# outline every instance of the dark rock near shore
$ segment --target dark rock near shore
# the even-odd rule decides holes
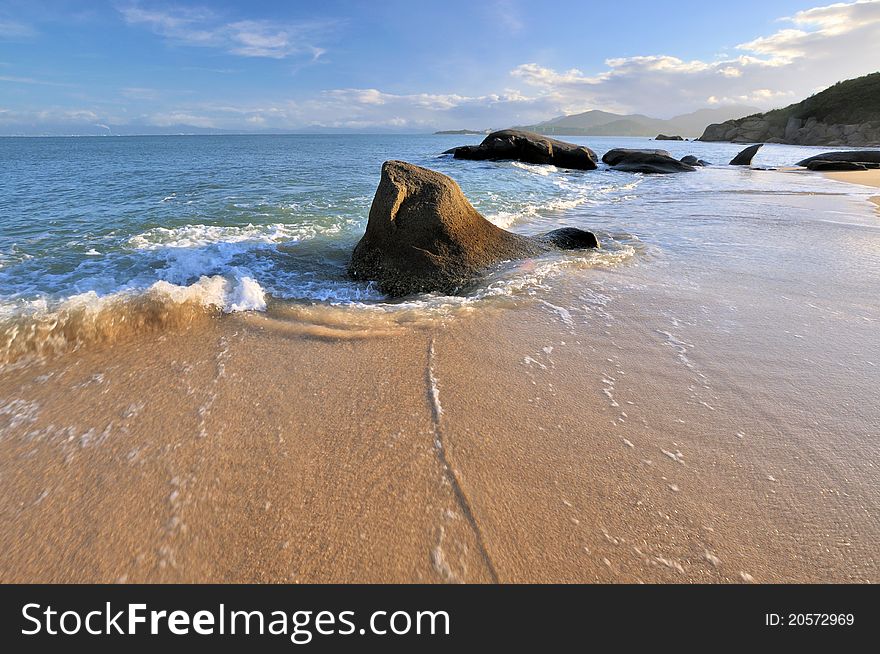
[[[693,155],[688,155],[679,160],[683,163],[695,167],[705,167],[711,165],[711,163],[704,160],[700,159]]]
[[[662,134],[658,134],[654,140],[659,141],[683,141],[686,140],[682,137],[677,135],[673,136]]]
[[[602,161],[612,167],[613,170],[627,172],[653,174],[664,174],[695,171],[695,167],[682,162],[674,158],[666,150],[646,149],[627,149],[619,148],[611,150],[604,155]]]
[[[453,154],[456,159],[479,160],[513,160],[535,164],[547,164],[569,169],[592,170],[597,168],[597,156],[592,150],[584,146],[568,143],[537,134],[518,130],[501,130],[488,135],[480,145],[462,146],[448,150],[443,154]]]
[[[815,161],[829,161],[848,162],[865,164],[866,163],[873,163],[880,164],[880,150],[858,150],[854,151],[838,151],[825,153],[805,159],[795,164],[799,166],[808,166],[809,163]]]
[[[754,157],[763,145],[763,144],[757,144],[750,146],[742,151],[731,161],[729,165],[736,166],[750,166]]]
[[[570,250],[596,248],[600,247],[597,237],[591,232],[575,228],[567,227],[554,230],[538,238],[539,241],[545,242],[551,244],[559,249],[566,250]]]
[[[841,171],[864,171],[869,169],[865,164],[845,161],[830,161],[816,160],[809,162],[806,166],[809,170],[822,172]]]
[[[476,211],[453,180],[440,173],[399,161],[389,161],[383,164],[381,178],[370,211],[366,232],[354,250],[348,273],[356,279],[375,281],[381,291],[393,296],[401,296],[422,292],[454,293],[472,283],[490,266],[504,261],[537,256],[552,250],[599,247],[595,235],[572,228],[557,230],[543,236],[532,238],[511,233],[494,225]]]

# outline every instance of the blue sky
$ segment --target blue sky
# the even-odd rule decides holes
[[[72,1],[0,0],[0,133],[91,133],[122,128],[178,131],[180,124],[209,129],[258,130],[334,129],[427,131],[439,128],[484,128],[531,122],[594,108],[666,117],[708,106],[747,104],[765,108],[786,105],[839,80],[873,72],[880,64],[880,0],[825,4],[813,1],[651,2],[485,0],[425,2],[399,0],[295,2]]]

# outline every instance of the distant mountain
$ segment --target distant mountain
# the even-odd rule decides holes
[[[654,118],[640,114],[623,115],[597,110],[588,111],[580,114],[562,116],[534,125],[519,128],[547,135],[590,136],[636,136],[653,137],[659,134],[678,135],[685,137],[695,137],[701,135],[708,124],[756,113],[758,108],[740,105],[730,105],[725,107],[703,109],[666,120]]]
[[[728,141],[744,143],[764,142],[804,145],[851,146],[880,145],[880,71],[863,77],[841,82],[803,101],[784,108],[735,120],[710,125],[700,139],[704,141]]]

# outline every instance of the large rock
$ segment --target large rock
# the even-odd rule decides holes
[[[536,164],[548,164],[563,168],[585,170],[593,170],[597,168],[597,155],[587,147],[560,141],[538,134],[517,130],[501,130],[488,135],[480,145],[462,146],[448,150],[443,154],[453,154],[456,159],[483,160],[513,160]]]
[[[810,162],[817,161],[841,161],[857,163],[880,163],[880,150],[859,150],[855,151],[842,151],[830,152],[810,157],[799,162],[795,165],[802,166],[807,166]]]
[[[763,145],[762,143],[753,145],[745,149],[735,156],[729,165],[736,166],[750,166],[754,157]]]
[[[677,135],[672,136],[663,134],[658,134],[654,140],[659,141],[682,141],[686,140],[682,137]]]
[[[680,172],[696,171],[695,167],[682,162],[674,158],[666,150],[648,149],[629,149],[619,148],[608,151],[603,157],[602,161],[610,166],[615,170],[626,172],[654,174],[664,174]]]
[[[537,256],[554,249],[570,249],[599,246],[594,234],[571,228],[558,230],[540,237],[532,238],[507,232],[488,221],[473,208],[454,181],[440,173],[399,161],[388,161],[383,165],[380,182],[371,207],[366,232],[354,250],[348,272],[356,279],[375,281],[382,292],[395,296],[424,292],[454,293],[473,282],[481,273],[494,264],[504,261]]]
[[[815,160],[807,163],[806,167],[812,171],[826,172],[835,171],[864,171],[869,169],[866,164],[844,161],[831,161]]]

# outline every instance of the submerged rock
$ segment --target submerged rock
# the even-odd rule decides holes
[[[679,161],[685,164],[696,167],[705,167],[713,164],[704,160],[700,159],[693,155],[688,155],[684,157]]]
[[[610,166],[614,170],[637,173],[664,174],[695,171],[695,167],[673,158],[668,151],[655,149],[629,149],[619,148],[611,150],[604,155],[602,161]]]
[[[731,161],[729,165],[736,166],[750,166],[753,158],[763,145],[763,143],[750,146],[742,151]]]
[[[462,146],[448,150],[443,154],[453,154],[456,159],[483,160],[512,160],[536,164],[549,164],[562,168],[586,170],[593,170],[597,168],[597,155],[587,147],[560,141],[534,133],[517,130],[501,130],[488,135],[480,145]]]
[[[825,153],[805,159],[795,164],[799,166],[808,166],[809,163],[814,161],[841,162],[848,162],[864,164],[870,164],[871,163],[880,164],[880,150],[859,150],[855,151],[838,151]]]
[[[383,165],[380,182],[371,207],[366,232],[354,250],[349,268],[350,275],[356,279],[375,281],[382,292],[396,297],[421,292],[455,293],[472,282],[489,267],[499,262],[536,256],[554,249],[573,249],[598,247],[598,241],[592,233],[572,228],[560,229],[539,237],[526,237],[503,230],[487,220],[473,208],[454,181],[442,174],[401,161],[388,161]]]
[[[567,227],[554,230],[538,238],[538,240],[552,245],[559,249],[566,250],[570,250],[596,248],[600,247],[597,237],[591,232],[575,228]]]

